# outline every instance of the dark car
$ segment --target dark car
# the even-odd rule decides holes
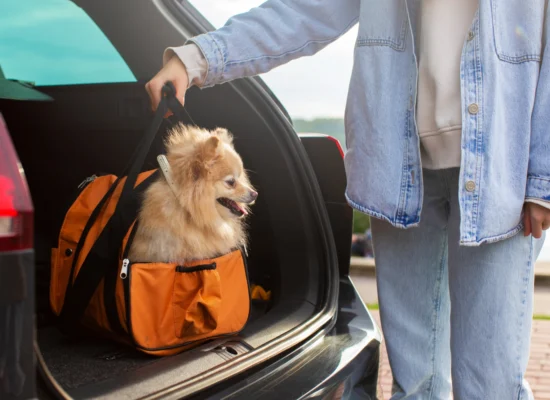
[[[159,69],[164,48],[184,42],[185,38],[213,28],[186,0],[20,0],[0,3],[0,109],[0,126],[0,399],[55,398],[150,399],[154,398],[325,399],[376,399],[381,334],[349,278],[352,213],[344,198],[345,180],[341,146],[327,135],[297,135],[287,113],[260,78],[246,78],[205,90],[193,88],[186,94],[187,121],[208,128],[224,126],[235,134],[235,144],[260,195],[251,217],[248,265],[250,281],[272,292],[270,301],[253,301],[249,322],[237,336],[218,339],[171,357],[152,357],[91,334],[63,335],[49,306],[50,250],[55,244],[63,218],[81,181],[98,172],[120,173],[153,116],[143,84]],[[145,167],[155,169],[155,156],[163,151],[162,138],[158,136]],[[165,120],[163,130],[176,122],[171,116]]]

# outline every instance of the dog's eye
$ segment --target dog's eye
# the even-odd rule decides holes
[[[232,178],[232,179],[227,180],[226,183],[229,187],[235,187],[236,183],[235,179]]]

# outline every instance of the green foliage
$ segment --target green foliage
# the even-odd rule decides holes
[[[370,228],[370,220],[369,216],[354,209],[353,212],[353,232],[363,234],[367,231],[366,230]]]

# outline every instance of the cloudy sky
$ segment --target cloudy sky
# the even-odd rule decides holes
[[[352,66],[354,42],[357,34],[357,27],[312,57],[304,57],[277,68],[262,76],[293,117],[311,118],[328,116],[343,117],[347,92]],[[265,0],[189,0],[216,27],[222,26],[230,16],[243,12],[262,3]]]

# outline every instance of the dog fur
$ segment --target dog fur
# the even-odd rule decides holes
[[[258,194],[252,187],[240,157],[234,148],[232,135],[225,129],[220,128],[210,131],[180,124],[173,128],[166,140],[166,156],[171,167],[174,186],[174,191],[170,186],[162,174],[145,192],[138,218],[138,227],[128,256],[132,262],[173,262],[182,264],[188,261],[213,258],[227,253],[238,247],[245,246],[247,241],[244,217],[248,214],[248,206],[253,204]]]

